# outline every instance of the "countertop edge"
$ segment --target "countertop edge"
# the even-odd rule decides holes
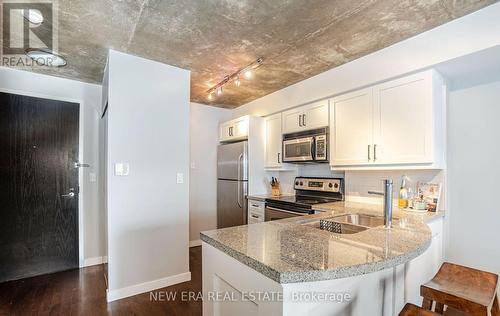
[[[430,246],[432,238],[414,250],[386,260],[341,268],[333,270],[285,272],[281,273],[258,261],[230,248],[206,235],[201,232],[200,239],[238,261],[278,283],[284,284],[321,281],[339,279],[358,276],[367,274],[391,268],[408,262],[419,256],[427,250]]]

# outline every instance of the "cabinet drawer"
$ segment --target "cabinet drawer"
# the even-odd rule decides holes
[[[258,223],[260,222],[264,222],[264,215],[263,213],[255,212],[250,211],[249,213],[248,220],[248,224]]]
[[[263,214],[265,209],[265,202],[261,201],[253,200],[249,199],[251,200],[248,200],[248,205],[249,211],[251,211]]]

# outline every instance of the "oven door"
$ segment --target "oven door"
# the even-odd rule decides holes
[[[277,220],[294,217],[308,215],[308,213],[296,212],[287,210],[277,209],[279,208],[270,207],[266,206],[265,211],[265,221],[272,221]]]
[[[306,162],[314,160],[314,137],[303,137],[305,138],[300,138],[285,140],[283,142],[283,162]]]

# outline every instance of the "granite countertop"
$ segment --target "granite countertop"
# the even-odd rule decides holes
[[[395,210],[393,227],[389,230],[382,227],[376,227],[354,234],[337,234],[315,228],[319,219],[347,213],[358,213],[382,216],[382,206],[350,202],[336,202],[317,205],[314,207],[324,212],[318,214],[289,218],[283,220],[246,225],[202,232],[200,235],[202,240],[280,284],[316,281],[349,277],[378,271],[408,262],[422,253],[430,246],[431,232],[426,222],[444,214],[440,213],[413,213]]]
[[[247,199],[261,201],[265,202],[265,200],[273,197],[277,197],[270,194],[260,194],[256,195],[251,195],[247,196]],[[278,197],[290,196],[294,196],[294,194],[292,193],[288,194],[286,193],[282,193],[284,194],[280,194]]]

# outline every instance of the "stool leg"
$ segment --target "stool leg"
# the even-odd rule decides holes
[[[436,302],[435,308],[435,312],[439,314],[443,314],[444,309],[444,305],[442,303]]]
[[[423,299],[422,308],[428,310],[432,310],[433,301],[429,299],[425,298]]]
[[[494,301],[492,309],[492,316],[500,316],[500,309],[498,295],[497,295]]]

